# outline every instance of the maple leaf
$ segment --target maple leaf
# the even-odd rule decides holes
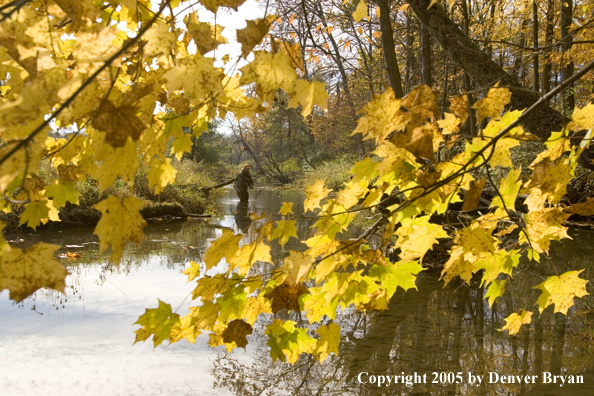
[[[244,0],[199,0],[200,3],[208,10],[214,13],[217,13],[219,7],[233,8],[236,12],[241,5],[246,1]]]
[[[460,124],[464,124],[469,115],[468,110],[468,98],[466,94],[464,94],[449,99],[450,101],[450,110],[454,115],[460,119]]]
[[[90,174],[92,178],[98,180],[99,188],[101,192],[113,184],[117,180],[118,176],[131,187],[135,179],[135,176],[140,164],[136,152],[136,144],[129,137],[124,147],[119,147],[114,149],[110,144],[103,144],[100,150],[94,154],[94,161],[102,161],[101,166],[91,168]]]
[[[292,90],[287,108],[296,108],[302,105],[301,116],[306,117],[311,113],[314,104],[323,109],[327,109],[327,101],[329,96],[325,89],[326,84],[315,81],[309,82],[305,80],[299,79],[294,82],[293,90]]]
[[[260,294],[256,297],[248,297],[244,306],[243,313],[243,319],[245,319],[247,323],[253,325],[257,319],[260,314],[267,314],[272,313],[270,301]]]
[[[271,236],[271,239],[277,239],[282,248],[284,248],[284,246],[288,241],[291,237],[298,238],[297,234],[297,230],[295,226],[296,222],[295,220],[281,220],[276,222],[277,227],[274,230]]]
[[[117,264],[120,262],[125,244],[128,240],[140,244],[143,235],[142,230],[147,224],[139,213],[139,211],[144,204],[144,201],[133,196],[126,197],[121,200],[113,195],[110,195],[105,199],[92,207],[100,211],[102,215],[93,233],[98,235],[100,240],[100,252],[104,252],[110,245],[112,249],[111,261]]]
[[[589,294],[586,289],[587,280],[580,279],[579,274],[584,270],[566,272],[559,276],[553,276],[548,278],[543,282],[534,288],[542,290],[542,292],[537,301],[536,305],[538,305],[541,314],[549,305],[554,304],[555,306],[554,313],[560,312],[566,315],[568,310],[573,304],[573,299],[576,297],[580,298]]]
[[[166,340],[170,338],[171,332],[173,327],[181,324],[179,315],[172,312],[170,304],[167,304],[160,300],[158,300],[159,304],[157,308],[151,309],[146,309],[144,314],[140,316],[135,323],[143,327],[135,331],[136,337],[134,344],[140,341],[146,341],[152,334],[153,338],[154,347],[156,347]]]
[[[187,268],[182,271],[182,273],[188,276],[188,281],[186,282],[189,282],[200,276],[200,264],[199,264],[195,261],[190,261],[190,267]]]
[[[177,65],[167,71],[163,77],[167,80],[166,87],[171,92],[178,90],[183,90],[185,96],[192,103],[198,103],[204,100],[209,96],[218,94],[223,95],[224,91],[222,86],[222,82],[224,75],[221,69],[214,67],[214,59],[203,57],[200,53],[196,53],[194,56],[181,59],[177,62]]]
[[[143,48],[144,57],[152,57],[163,54],[168,54],[170,51],[177,38],[176,33],[170,30],[171,25],[161,20],[157,20],[153,26],[144,34],[143,39],[147,41]]]
[[[419,85],[421,86],[414,87],[403,99],[401,104],[410,112],[423,118],[437,118],[439,111],[439,107],[436,93],[427,85]]]
[[[247,340],[246,336],[252,334],[252,326],[241,319],[237,319],[232,321],[228,324],[226,329],[223,331],[222,336],[224,343],[230,343],[234,342],[237,346],[245,349],[247,345]]]
[[[335,323],[331,323],[329,324],[320,326],[316,331],[320,337],[317,341],[314,350],[314,356],[318,359],[320,363],[323,363],[326,358],[332,353],[338,355],[338,350],[340,342],[340,326]]]
[[[530,166],[533,166],[548,158],[549,161],[554,161],[560,157],[565,153],[570,151],[570,139],[566,136],[566,132],[563,131],[559,132],[552,132],[550,136],[545,143],[545,145],[547,148],[544,152],[539,153]]]
[[[491,282],[485,295],[485,298],[488,298],[489,308],[491,309],[494,302],[497,298],[503,296],[505,290],[505,286],[507,282],[505,279],[500,281],[496,279]],[[511,330],[510,333],[511,335]]]
[[[404,130],[411,118],[410,114],[401,110],[401,100],[395,98],[392,88],[388,88],[381,94],[376,94],[371,101],[366,104],[362,111],[365,115],[359,118],[357,125],[350,136],[360,133],[364,139],[375,139],[376,144],[380,144],[394,131],[398,132]]]
[[[388,299],[395,293],[398,287],[400,287],[405,291],[412,289],[417,289],[415,282],[416,282],[416,275],[425,269],[416,261],[410,262],[400,262],[386,266],[382,266],[376,265],[371,268],[369,276],[375,278],[383,286],[386,291]]]
[[[590,216],[594,215],[594,198],[590,198],[585,202],[577,203],[563,209],[567,212],[584,216]]]
[[[271,291],[264,295],[265,298],[272,300],[271,309],[274,314],[278,313],[281,309],[286,308],[300,313],[301,309],[299,302],[299,297],[304,294],[309,294],[309,290],[300,283],[294,284],[286,281],[276,287]]]
[[[65,278],[69,273],[60,263],[52,258],[55,252],[60,246],[40,242],[24,250],[18,248],[2,247],[4,253],[0,259],[0,290],[8,289],[12,300],[19,302],[28,297],[40,288],[47,287],[59,291],[63,293],[65,288]]]
[[[241,233],[236,235],[232,230],[226,229],[222,229],[223,233],[221,237],[212,242],[206,251],[204,257],[204,261],[207,271],[218,264],[223,257],[229,263],[233,258],[238,249],[238,244],[242,237]]]
[[[217,298],[216,302],[221,307],[218,319],[219,322],[225,322],[236,319],[241,319],[244,315],[244,308],[247,301],[247,293],[243,284],[239,283],[226,289],[223,293],[221,290],[221,297]]]
[[[25,205],[24,206],[24,210],[20,216],[19,225],[28,224],[26,225],[34,229],[41,224],[46,224],[49,220],[56,221],[60,221],[57,209],[53,205],[52,200],[43,199],[31,202]]]
[[[365,1],[363,0],[359,0],[359,2],[357,6],[355,11],[351,14],[355,22],[359,22],[363,19],[365,18],[369,19],[369,16],[367,12],[367,5]]]
[[[476,180],[472,182],[472,186],[466,193],[464,199],[464,203],[461,211],[467,211],[472,210],[477,207],[480,201],[484,187],[485,183],[485,179],[481,178],[480,180]]]
[[[242,76],[239,83],[244,85],[256,82],[256,92],[264,101],[271,102],[275,92],[280,88],[286,92],[290,92],[297,77],[297,75],[291,64],[289,57],[285,54],[281,52],[274,54],[263,51],[254,51],[254,60],[250,63],[240,69]]]
[[[239,274],[246,275],[254,264],[259,261],[262,262],[272,262],[272,259],[270,255],[270,246],[264,244],[257,240],[251,244],[243,245],[229,262],[229,271],[239,267]]]
[[[50,184],[45,190],[44,196],[51,199],[52,203],[55,208],[60,208],[65,206],[67,202],[71,202],[72,204],[79,205],[79,200],[80,194],[76,188],[76,183],[72,182],[65,182],[61,183],[56,181],[54,184]]]
[[[539,211],[532,211],[529,216],[525,217],[526,224],[525,231],[529,236],[532,247],[536,252],[541,253],[548,251],[551,240],[558,240],[570,237],[567,233],[567,229],[563,224],[571,214],[565,213],[562,208],[547,208]],[[527,243],[526,235],[521,233],[519,239],[519,243]]]
[[[207,22],[200,22],[198,19],[198,14],[194,12],[185,16],[183,20],[188,30],[188,37],[192,38],[197,46],[197,50],[203,55],[213,50],[217,49],[219,45],[228,43],[227,39],[221,35],[224,28],[219,25],[212,25]]]
[[[287,276],[286,281],[292,284],[295,284],[306,278],[309,272],[312,267],[314,261],[313,257],[304,254],[300,252],[294,251],[291,250],[289,256],[284,258],[282,266],[280,268],[281,271],[288,273],[288,278]]]
[[[206,275],[199,279],[198,280],[195,288],[192,294],[192,300],[201,297],[201,301],[211,301],[214,299],[215,295],[224,293],[230,288],[229,281],[225,276],[225,274],[218,274],[213,277]]]
[[[98,115],[94,117],[92,123],[93,127],[106,133],[105,141],[113,147],[124,147],[129,136],[133,141],[137,141],[145,128],[144,123],[137,117],[137,110],[134,106],[128,105],[123,105],[116,107],[112,101],[106,100],[101,105],[101,111]]]
[[[325,187],[325,179],[320,179],[311,184],[305,189],[304,212],[306,212],[309,210],[313,211],[315,208],[320,207],[320,201],[326,197],[332,190]]]
[[[445,112],[444,114],[445,118],[442,120],[438,120],[437,122],[440,128],[442,128],[442,133],[445,135],[454,134],[459,132],[459,127],[461,123],[461,120],[453,114]]]
[[[531,320],[532,312],[523,309],[519,309],[518,313],[514,313],[505,318],[506,324],[503,328],[499,329],[499,331],[503,331],[508,330],[510,335],[514,335],[518,333],[520,329],[523,324],[530,324]]]
[[[582,108],[575,108],[572,115],[572,120],[578,124],[582,129],[594,129],[594,104],[588,103]]]
[[[237,42],[242,43],[242,54],[245,59],[255,46],[259,44],[269,31],[271,23],[277,18],[276,15],[269,14],[265,18],[253,20],[247,20],[245,28],[237,30],[237,36],[236,34]]]
[[[185,339],[191,343],[195,343],[196,339],[202,332],[198,326],[192,325],[193,318],[191,313],[180,318],[180,324],[175,325],[171,328],[170,337],[170,345],[181,340],[181,339]]]
[[[295,69],[299,69],[303,72],[305,72],[305,68],[303,60],[302,55],[301,47],[299,43],[290,43],[282,40],[279,44],[279,48],[281,52],[285,53],[291,59],[291,64]]]
[[[517,169],[511,169],[507,176],[501,179],[498,190],[500,195],[495,196],[492,201],[490,207],[498,207],[502,209],[506,208],[509,210],[514,210],[516,198],[521,186],[521,182],[520,178],[521,172],[521,167]]]
[[[279,210],[279,214],[286,216],[289,214],[293,214],[293,202],[283,202],[281,209]]]
[[[472,107],[477,110],[477,122],[479,123],[486,117],[490,117],[494,119],[499,119],[504,108],[509,102],[511,98],[511,92],[506,88],[500,88],[496,87],[490,89],[486,97],[477,101]]]
[[[155,194],[161,193],[166,186],[175,182],[177,170],[170,165],[172,159],[166,158],[164,164],[159,158],[155,158],[151,164],[150,169],[148,173],[148,179],[149,187],[154,189]]]
[[[312,353],[315,348],[317,341],[307,334],[307,329],[301,328],[295,328],[295,322],[291,321],[284,321],[277,319],[266,327],[265,333],[269,338],[267,343],[271,348],[271,357],[275,360],[287,361],[292,364],[296,363],[299,357],[303,353]]]
[[[394,247],[401,248],[401,253],[399,254],[401,261],[411,261],[415,259],[422,259],[428,251],[432,248],[434,244],[438,243],[438,238],[448,238],[449,236],[440,225],[429,223],[428,216],[423,216],[412,219],[406,219],[402,221],[402,226],[394,233],[399,237]]]

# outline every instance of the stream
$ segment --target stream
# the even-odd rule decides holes
[[[156,308],[159,298],[183,316],[191,303],[188,297],[194,287],[181,272],[192,260],[200,262],[207,247],[228,227],[244,235],[240,244],[251,242],[256,233],[252,222],[242,213],[277,213],[283,202],[294,202],[294,213],[303,213],[303,193],[289,189],[258,188],[250,191],[249,207],[241,207],[233,190],[228,188],[222,200],[222,216],[208,220],[193,220],[148,225],[141,245],[129,244],[119,267],[110,265],[107,254],[101,255],[92,228],[58,229],[6,236],[17,246],[26,247],[40,241],[62,245],[57,254],[78,253],[82,256],[76,260],[60,259],[70,273],[65,294],[43,289],[19,304],[9,301],[7,292],[0,292],[0,396],[171,395],[469,395],[592,395],[594,387],[594,297],[575,299],[567,317],[553,313],[550,307],[540,315],[533,305],[540,292],[532,288],[548,277],[566,271],[585,269],[580,278],[594,280],[594,233],[586,230],[570,229],[572,239],[552,244],[550,257],[542,257],[538,266],[521,263],[503,298],[498,299],[491,310],[483,298],[485,290],[476,282],[469,286],[453,280],[445,289],[436,270],[421,271],[417,280],[418,291],[396,292],[386,311],[364,314],[348,308],[336,318],[343,331],[339,357],[332,355],[322,364],[303,356],[295,366],[271,361],[264,328],[271,318],[259,317],[246,350],[238,348],[228,355],[223,347],[209,348],[207,334],[200,335],[194,344],[183,341],[154,348],[151,340],[133,345],[137,325],[132,325],[147,308]],[[515,336],[497,330],[504,325],[503,318],[523,307],[535,312],[532,323]],[[274,260],[288,255],[288,250],[303,250],[305,246],[293,237],[283,248],[275,240],[271,245]],[[583,384],[543,384],[546,374],[583,379]],[[300,219],[296,225],[300,241],[313,235],[313,219]],[[399,384],[377,386],[379,376],[398,378]],[[537,376],[531,384],[513,377]],[[296,313],[280,315],[283,319],[300,320]],[[480,375],[483,383],[470,383]]]

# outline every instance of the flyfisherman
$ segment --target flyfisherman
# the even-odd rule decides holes
[[[252,189],[254,186],[254,182],[249,170],[250,168],[248,164],[245,164],[242,169],[237,176],[234,186],[235,189],[240,201],[249,201],[249,196],[248,189]]]

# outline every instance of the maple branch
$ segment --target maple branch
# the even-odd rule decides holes
[[[19,150],[26,145],[49,124],[49,122],[57,117],[63,110],[67,108],[82,91],[108,67],[126,51],[130,48],[149,30],[159,17],[169,2],[169,0],[165,0],[153,18],[139,31],[138,35],[124,44],[121,49],[115,53],[97,70],[57,109],[33,131],[24,139],[22,140],[12,149],[0,159],[0,165],[1,165]]]

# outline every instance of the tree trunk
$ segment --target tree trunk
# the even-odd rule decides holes
[[[390,15],[390,0],[378,0],[378,4],[380,9],[380,24],[383,53],[390,84],[395,94],[396,98],[400,98],[404,96],[403,93],[402,82],[396,58],[395,47],[393,37],[393,33]]]
[[[533,1],[533,46],[534,50],[533,59],[533,91],[540,91],[539,76],[539,56],[537,51],[539,39],[538,9],[536,1]]]
[[[422,69],[422,83],[431,87],[432,85],[432,69],[431,46],[431,36],[429,32],[426,27],[422,24],[421,35],[421,47]]]
[[[548,2],[546,19],[545,34],[545,46],[549,47],[545,53],[545,63],[543,67],[542,86],[542,92],[545,94],[549,92],[552,88],[551,86],[552,72],[552,66],[550,57],[551,49],[549,46],[552,45],[554,32],[554,17],[555,13],[554,8],[554,0],[549,0]]]
[[[510,109],[526,109],[539,99],[539,95],[524,88],[498,65],[483,51],[478,48],[446,15],[441,5],[436,4],[428,10],[430,0],[411,0],[410,5],[419,19],[427,28],[435,39],[439,42],[443,49],[472,79],[479,86],[488,87],[497,82],[503,87],[508,86],[512,94]],[[561,129],[566,119],[559,113],[548,106],[541,106],[533,112],[526,119],[524,125],[526,129],[535,135],[543,139],[547,139],[552,131]]]
[[[562,60],[566,62],[569,55],[568,52],[571,48],[572,44],[572,37],[570,34],[569,29],[572,23],[572,16],[573,0],[561,0],[560,29],[563,55]],[[575,106],[574,86],[572,83],[568,88],[568,95],[563,94],[562,101],[564,110],[568,111],[572,111]],[[566,64],[561,66],[561,84],[573,74],[573,62],[569,62]]]

